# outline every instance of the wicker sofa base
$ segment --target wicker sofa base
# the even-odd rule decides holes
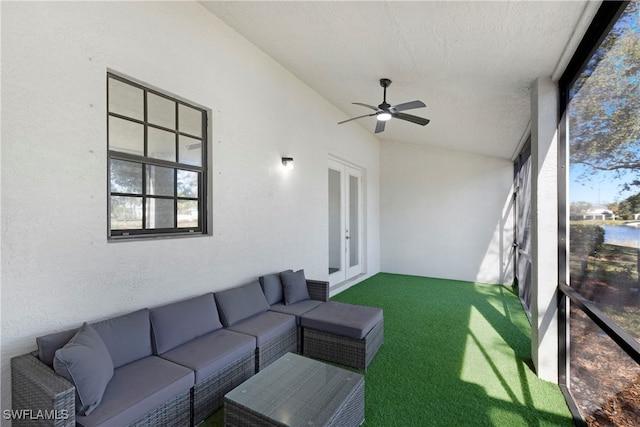
[[[297,352],[298,342],[298,337],[297,328],[295,327],[289,330],[285,333],[273,339],[262,346],[256,349],[256,367],[255,371],[258,372],[288,352]]]
[[[323,360],[355,368],[361,370],[366,370],[375,355],[383,343],[384,339],[384,321],[380,320],[363,339],[355,339],[308,328],[303,328],[302,338],[303,340],[303,355],[309,357]]]
[[[193,415],[194,425],[198,424],[222,407],[224,402],[224,395],[254,375],[255,371],[255,351],[250,351],[220,371],[206,379],[201,383],[196,385],[193,389]]]
[[[152,427],[157,426],[186,427],[191,425],[191,390],[187,390],[178,396],[156,408],[130,425],[130,427]]]

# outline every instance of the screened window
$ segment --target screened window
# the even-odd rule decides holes
[[[110,238],[143,237],[169,235],[202,234],[206,232],[205,187],[206,179],[207,115],[205,110],[195,105],[146,87],[110,73],[107,77],[108,110],[109,206],[109,234]]]
[[[599,34],[592,38],[591,49],[584,59],[583,65],[563,88],[566,96],[566,146],[569,162],[567,207],[569,239],[568,256],[569,288],[563,290],[571,299],[569,310],[569,370],[566,381],[580,413],[588,425],[638,425],[640,409],[640,352],[640,184],[640,16],[637,0],[626,4],[604,5],[601,11],[613,9],[608,23],[601,23]]]

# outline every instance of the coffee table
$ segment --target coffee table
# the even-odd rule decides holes
[[[270,365],[224,396],[224,412],[225,426],[360,426],[364,421],[364,378],[361,374],[333,366],[292,353],[287,353]]]

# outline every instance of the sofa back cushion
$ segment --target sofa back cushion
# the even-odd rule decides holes
[[[200,296],[154,308],[150,310],[156,353],[160,355],[180,345],[212,331],[222,328],[213,294],[208,293]]]
[[[258,281],[242,286],[215,293],[216,302],[220,313],[220,317],[224,326],[227,327],[237,324],[241,321],[260,313],[268,311],[269,305],[262,290]]]
[[[149,310],[145,308],[137,311],[113,318],[93,323],[91,325],[100,336],[105,345],[109,351],[115,369],[116,368],[151,355],[152,353],[151,328]]]
[[[269,305],[271,305],[282,302],[284,298],[283,288],[279,273],[273,273],[275,274],[270,274],[259,277],[259,282],[267,301]]]
[[[53,369],[53,362],[56,351],[66,345],[74,336],[79,329],[80,328],[76,328],[41,336],[36,338],[36,342],[38,351],[38,359]]]

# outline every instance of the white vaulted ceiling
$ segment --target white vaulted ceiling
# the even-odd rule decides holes
[[[537,77],[559,77],[600,3],[581,1],[411,1],[310,2],[306,1],[202,1],[204,6],[343,112],[345,119],[371,112],[351,102],[380,105],[383,93],[378,81],[385,76],[393,81],[387,92],[387,101],[393,105],[418,99],[426,103],[427,107],[405,112],[431,119],[431,123],[424,127],[399,120],[388,121],[385,131],[377,136],[382,140],[420,144],[511,159],[528,131],[530,116],[530,90]],[[376,118],[366,117],[339,126],[363,126],[373,134]]]

